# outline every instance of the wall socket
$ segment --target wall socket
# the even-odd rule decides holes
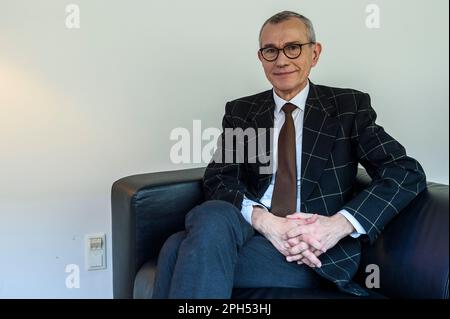
[[[106,237],[105,233],[96,233],[94,234],[89,234],[85,236],[85,264],[86,270],[97,270],[106,269]]]

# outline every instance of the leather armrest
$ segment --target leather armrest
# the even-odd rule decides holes
[[[448,298],[449,268],[449,210],[448,203],[449,199],[448,186],[434,183],[428,183],[427,189],[421,193],[389,223],[375,243],[371,246],[365,242],[363,246],[360,270],[356,278],[359,283],[365,286],[365,280],[370,273],[365,273],[366,265],[373,264],[379,266],[380,276],[380,288],[374,290],[386,296],[396,298]]]
[[[184,228],[184,216],[193,207],[203,201],[201,182],[204,172],[204,168],[195,168],[182,170],[135,175],[122,178],[113,184],[111,196],[112,206],[113,287],[114,298],[132,298],[133,283],[137,271],[143,263],[151,259],[156,259],[161,246],[170,235]]]

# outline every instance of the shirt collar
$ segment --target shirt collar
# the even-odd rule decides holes
[[[309,83],[309,79],[306,86],[294,97],[289,101],[287,101],[283,99],[276,94],[275,90],[273,90],[273,97],[275,102],[276,108],[276,112],[280,112],[282,107],[288,102],[295,105],[303,111],[304,111],[306,102],[308,95],[310,86]]]

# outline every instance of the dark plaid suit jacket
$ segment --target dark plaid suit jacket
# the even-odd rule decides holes
[[[426,187],[425,174],[419,163],[407,155],[403,146],[385,132],[383,128],[375,123],[376,115],[370,104],[370,95],[354,90],[321,86],[310,83],[310,89],[305,108],[302,147],[301,188],[301,212],[331,216],[343,208],[352,213],[368,234],[362,237],[373,243],[389,221],[397,214],[420,192]],[[257,202],[266,190],[272,178],[272,174],[261,174],[259,169],[263,164],[258,161],[252,163],[247,156],[243,160],[226,163],[212,160],[207,168],[202,182],[207,199],[223,200],[231,203],[241,210],[244,195]],[[351,281],[358,268],[361,249],[359,240],[348,236],[320,257],[323,266],[314,270],[320,275],[335,283],[341,290],[358,295],[364,295],[365,291]],[[227,103],[222,128],[257,128],[269,130],[274,127],[274,110],[275,106],[272,90]],[[358,162],[364,167],[372,179],[370,186],[354,197],[352,191],[357,172]],[[224,147],[224,136],[222,132],[218,149],[224,159],[226,154],[232,152],[236,157],[236,146],[229,150]],[[259,146],[263,143],[270,144],[270,134],[257,135]],[[266,147],[265,154],[271,156],[270,147]]]

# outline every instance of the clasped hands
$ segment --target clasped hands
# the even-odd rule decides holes
[[[352,224],[342,215],[339,213],[329,217],[315,214],[297,213],[292,214],[285,217],[279,217],[269,213],[258,207],[254,207],[252,219],[254,227],[268,239],[275,247],[281,253],[285,256],[288,262],[296,262],[299,264],[305,264],[313,268],[322,266],[319,256],[336,245],[341,239],[354,231]]]

